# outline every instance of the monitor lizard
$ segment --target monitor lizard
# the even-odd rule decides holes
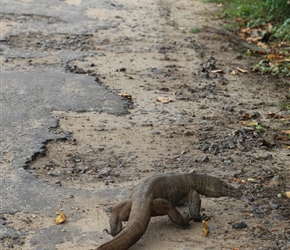
[[[115,237],[97,248],[97,250],[124,250],[128,249],[138,241],[145,232],[149,223],[151,217],[167,215],[173,223],[183,226],[189,225],[190,220],[201,221],[203,218],[200,213],[201,201],[199,194],[211,197],[221,197],[225,196],[237,198],[241,198],[243,193],[239,190],[227,184],[218,178],[203,174],[189,173],[185,174],[161,174],[150,177],[140,182],[134,189],[129,199],[120,203],[113,208],[111,214],[109,221],[111,230],[110,234]],[[183,217],[175,207],[187,201],[189,208],[189,216]],[[125,227],[122,229],[122,221],[128,221]]]

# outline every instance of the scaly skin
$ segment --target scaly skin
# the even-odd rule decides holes
[[[139,240],[145,232],[152,216],[157,216],[168,215],[172,222],[182,226],[187,226],[190,220],[201,221],[200,209],[201,201],[198,194],[201,194],[210,197],[220,197],[227,196],[237,198],[242,198],[242,192],[226,184],[226,183],[215,177],[200,174],[190,173],[188,174],[163,174],[150,177],[140,182],[133,191],[129,200],[123,201],[113,208],[110,219],[111,235],[115,237],[111,240],[98,247],[97,250],[127,250]],[[184,218],[175,207],[185,202],[186,200],[189,205],[189,217]],[[124,229],[122,229],[122,221],[128,221]]]

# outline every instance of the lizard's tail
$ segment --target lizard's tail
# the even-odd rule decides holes
[[[137,211],[134,209],[132,209],[130,215],[129,219],[124,229],[116,236],[111,240],[98,247],[97,250],[127,250],[133,245],[142,237],[146,230],[150,221],[151,216],[150,211],[149,209],[140,209]],[[134,210],[136,211],[134,214]]]

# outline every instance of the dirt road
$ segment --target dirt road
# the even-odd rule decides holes
[[[111,238],[102,230],[108,227],[109,209],[128,196],[133,187],[141,178],[159,173],[194,171],[217,176],[234,186],[239,187],[255,205],[228,198],[203,198],[202,208],[212,218],[209,222],[210,230],[208,237],[204,237],[201,225],[194,222],[187,230],[175,226],[165,217],[152,219],[145,236],[131,249],[286,249],[290,246],[289,201],[284,192],[290,191],[289,153],[280,139],[281,130],[289,128],[289,119],[282,121],[266,116],[271,112],[282,115],[277,104],[282,91],[276,87],[285,81],[242,71],[250,69],[250,62],[243,58],[243,50],[219,35],[205,32],[191,33],[190,29],[206,26],[220,27],[219,20],[212,15],[217,6],[196,1],[147,0],[141,1],[122,0],[105,2],[100,4],[82,0],[65,0],[65,4],[76,10],[79,8],[87,19],[82,17],[80,27],[89,31],[78,34],[75,23],[69,34],[62,33],[62,18],[51,18],[50,22],[58,22],[57,33],[50,34],[34,32],[21,36],[7,36],[5,44],[12,49],[21,47],[32,52],[43,54],[29,59],[24,55],[15,59],[2,57],[5,67],[14,70],[58,68],[70,73],[87,75],[96,77],[98,82],[114,93],[128,100],[128,109],[126,115],[116,115],[109,112],[82,110],[82,112],[58,110],[50,112],[58,121],[58,126],[52,129],[53,133],[63,136],[67,139],[46,142],[45,156],[39,156],[27,165],[27,170],[41,182],[46,182],[59,192],[65,192],[64,197],[50,207],[44,214],[31,208],[11,214],[2,214],[2,219],[8,226],[24,233],[14,237],[5,237],[0,240],[4,250],[10,247],[17,249],[92,249]],[[53,221],[53,211],[60,210],[67,215],[66,223],[56,226]],[[5,17],[4,32],[18,25],[16,21]],[[233,229],[233,225],[242,221],[248,226],[242,229]],[[62,49],[73,51],[71,55],[61,53]],[[83,191],[82,195],[74,195],[75,190]],[[254,126],[246,126],[249,121],[255,121]],[[35,1],[21,0],[32,5]]]

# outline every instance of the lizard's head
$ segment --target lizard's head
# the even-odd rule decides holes
[[[222,181],[221,185],[220,186],[221,194],[222,192],[223,196],[233,197],[234,198],[239,199],[241,198],[243,194],[242,191],[229,185]]]

